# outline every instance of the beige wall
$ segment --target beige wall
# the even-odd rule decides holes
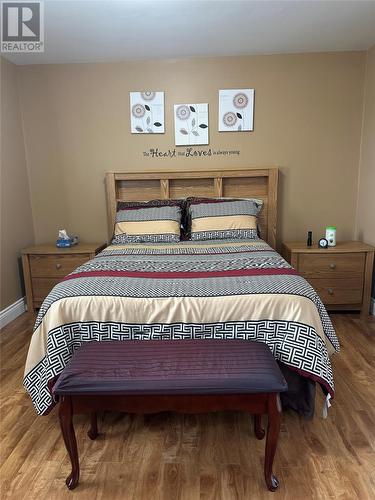
[[[33,226],[28,178],[27,174],[21,114],[17,86],[17,67],[0,57],[1,89],[1,182],[1,203],[0,207],[1,217],[1,289],[0,306],[1,310],[22,297],[19,270],[20,248],[32,244],[34,240]]]
[[[358,197],[357,222],[357,227],[358,237],[371,244],[375,245],[375,46],[368,52],[367,57],[364,100],[363,113],[363,123],[361,147]]]
[[[123,63],[29,66],[18,67],[21,97],[25,127],[25,140],[30,180],[36,242],[54,241],[58,227],[64,227],[87,241],[106,239],[106,216],[103,178],[106,171],[136,170],[232,168],[267,165],[281,165],[279,238],[305,238],[307,230],[312,229],[316,238],[323,234],[325,225],[337,225],[339,239],[352,238],[354,234],[364,77],[366,54],[362,52],[210,58],[183,60],[136,61]],[[144,158],[142,152],[150,147],[158,147],[163,150],[174,147],[172,111],[174,103],[208,102],[210,114],[210,148],[240,149],[242,155],[234,157],[158,159]],[[253,133],[217,133],[217,94],[219,88],[242,88],[255,87],[255,128]],[[164,90],[166,102],[166,133],[162,135],[131,135],[129,129],[129,90]]]
[[[361,148],[358,197],[357,220],[357,237],[370,244],[375,245],[375,45],[367,52],[367,57],[364,100],[363,115],[363,122]],[[375,295],[375,286],[372,294]]]

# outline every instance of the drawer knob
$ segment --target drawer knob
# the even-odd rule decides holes
[[[329,269],[335,269],[336,268],[336,264],[332,263],[331,263],[329,267],[331,268]]]
[[[333,295],[334,292],[332,288],[328,288],[327,291],[329,295]]]
[[[63,264],[57,263],[55,267],[57,268],[55,269],[61,269],[62,265]]]

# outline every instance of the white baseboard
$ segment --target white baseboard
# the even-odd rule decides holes
[[[375,299],[373,298],[371,299],[370,308],[370,314],[374,316],[375,316]]]
[[[23,297],[6,308],[0,311],[0,328],[2,328],[22,314],[22,313],[26,311],[25,297]]]

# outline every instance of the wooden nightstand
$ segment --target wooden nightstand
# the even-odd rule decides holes
[[[69,248],[58,248],[54,245],[50,244],[31,246],[21,250],[28,311],[33,311],[41,305],[44,299],[53,287],[62,280],[62,278],[87,261],[91,259],[107,245],[104,244],[90,244],[80,243]]]
[[[365,316],[369,314],[371,294],[372,277],[375,247],[356,241],[349,242],[340,242],[336,246],[323,249],[318,248],[315,242],[312,247],[307,247],[305,243],[297,242],[287,242],[283,244],[283,255],[298,272],[310,282],[321,298],[328,310],[360,310],[361,314]]]

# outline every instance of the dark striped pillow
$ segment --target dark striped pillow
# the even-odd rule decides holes
[[[135,205],[124,205],[124,202],[120,202],[118,206],[119,209],[116,214],[115,233],[112,243],[116,244],[127,243],[140,243],[144,242],[155,243],[163,242],[170,243],[180,242],[181,208],[179,204],[170,200],[164,200],[170,202],[161,206],[154,204],[142,204],[139,202]]]
[[[257,227],[257,217],[262,207],[262,200],[254,199],[199,199],[188,200],[191,225],[191,240],[198,240],[223,239],[231,238],[250,239],[258,238]]]

